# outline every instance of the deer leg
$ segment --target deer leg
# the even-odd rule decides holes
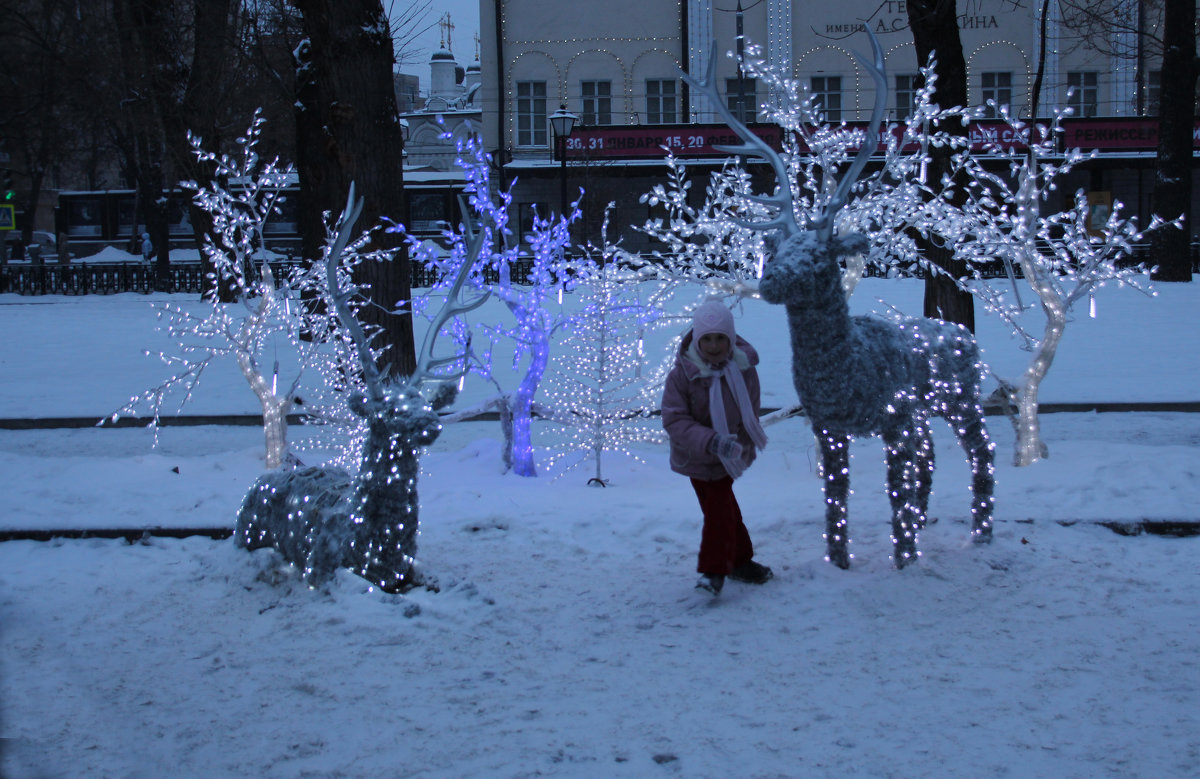
[[[233,538],[236,545],[251,551],[261,548],[276,546],[276,540],[270,523],[263,520],[274,515],[275,492],[276,486],[271,482],[260,479],[246,496],[238,513]]]
[[[969,460],[972,473],[972,540],[977,543],[989,543],[992,538],[992,525],[994,502],[994,445],[988,436],[981,408],[976,407],[955,414],[950,420],[955,426],[959,440]]]
[[[928,520],[927,512],[929,500],[932,490],[932,480],[935,467],[935,455],[932,437],[927,419],[918,424],[917,430],[916,469],[917,488],[915,505],[919,513],[917,530],[923,530]]]
[[[887,488],[892,510],[892,536],[895,566],[901,569],[918,558],[917,534],[923,522],[924,515],[918,504],[920,489],[920,445],[917,425],[901,431],[897,434],[884,437],[887,450]]]
[[[826,523],[825,536],[827,547],[827,560],[843,570],[849,568],[851,556],[847,548],[847,502],[849,491],[849,455],[850,437],[821,430],[816,432],[823,456],[822,467],[826,508]]]

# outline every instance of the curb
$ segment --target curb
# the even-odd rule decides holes
[[[0,530],[0,542],[27,540],[47,542],[59,539],[67,540],[100,539],[122,539],[130,544],[143,542],[151,538],[173,538],[178,539],[201,536],[218,541],[228,540],[233,534],[233,529],[228,527],[153,527],[149,528],[33,529],[18,529]],[[1190,538],[1200,536],[1200,520],[1178,519],[1143,519],[1139,520],[1046,520],[1063,527],[1096,525],[1108,529],[1120,536],[1131,537],[1146,535],[1175,538]],[[1008,520],[1015,524],[1036,525],[1035,519]]]
[[[1200,413],[1200,401],[1176,401],[1172,402],[1102,402],[1080,403],[1044,403],[1039,405],[1039,413],[1095,413],[1152,412]],[[36,417],[32,418],[0,418],[0,430],[25,430],[103,428],[144,428],[150,426],[150,420],[142,417],[121,417],[114,421],[95,417]],[[182,415],[161,417],[158,424],[162,427],[211,426],[262,426],[262,416],[250,414],[219,415]],[[484,412],[466,421],[499,421],[498,412]],[[293,427],[303,425],[306,418],[302,415],[289,415],[286,422]],[[1002,407],[990,406],[985,408],[986,416],[999,416],[1008,413]],[[776,408],[765,408],[761,411],[764,416],[781,410]],[[801,410],[794,415],[803,415]]]
[[[106,539],[123,539],[130,544],[143,541],[152,537],[171,538],[184,538],[202,536],[215,540],[225,540],[233,535],[234,529],[227,527],[189,528],[172,528],[156,527],[154,528],[99,528],[77,529],[22,529],[0,530],[0,542],[23,540],[44,542],[60,539],[70,539],[74,540],[95,538]]]

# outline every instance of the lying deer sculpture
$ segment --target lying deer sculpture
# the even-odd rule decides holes
[[[880,125],[886,104],[886,79],[882,50],[872,34],[874,64],[854,54],[875,80],[876,98],[866,139],[822,212],[802,229],[797,222],[787,166],[777,153],[730,113],[716,91],[714,55],[703,83],[685,74],[684,78],[705,96],[745,143],[720,150],[759,158],[771,165],[779,184],[775,195],[752,198],[774,213],[762,222],[740,221],[745,228],[775,231],[768,241],[771,253],[757,288],[764,301],[786,306],[792,347],[794,384],[821,448],[826,514],[827,560],[842,568],[849,568],[847,517],[850,442],[853,436],[880,436],[886,445],[887,485],[891,506],[895,566],[901,568],[918,558],[917,535],[925,522],[935,460],[928,418],[939,415],[953,426],[972,468],[972,539],[979,543],[991,540],[994,479],[994,446],[988,438],[980,401],[982,367],[977,344],[967,328],[935,319],[915,318],[896,323],[866,316],[851,316],[842,286],[840,260],[869,250],[867,239],[859,234],[833,235],[836,214],[847,202],[853,182],[860,176],[875,146],[873,133]]]
[[[487,294],[465,303],[461,289],[482,247],[482,229],[472,240],[470,252],[424,340],[415,373],[399,382],[385,382],[372,356],[365,333],[348,303],[355,291],[341,291],[336,270],[362,206],[351,191],[326,260],[328,287],[342,325],[351,333],[362,367],[366,392],[350,398],[350,409],[367,420],[368,432],[357,474],[331,467],[280,468],[261,475],[242,503],[235,530],[235,543],[250,550],[271,546],[300,569],[310,587],[324,583],[340,568],[346,568],[390,592],[404,591],[423,582],[414,562],[418,525],[417,475],[419,450],[435,440],[442,429],[434,409],[452,401],[455,376],[434,375],[435,370],[461,358],[433,358],[432,347],[442,326],[453,317],[479,307]],[[431,403],[421,394],[421,386],[432,383],[440,387]]]

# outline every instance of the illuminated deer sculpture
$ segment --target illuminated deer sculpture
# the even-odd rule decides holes
[[[972,538],[979,543],[991,540],[994,479],[994,447],[987,435],[980,399],[982,368],[977,344],[968,329],[928,317],[892,322],[865,316],[851,316],[843,289],[840,259],[868,252],[868,241],[860,234],[834,236],[835,219],[873,151],[886,104],[886,78],[882,52],[873,35],[874,64],[855,54],[874,79],[876,90],[874,111],[862,146],[819,216],[799,227],[787,165],[770,146],[754,134],[727,109],[716,90],[714,55],[703,83],[684,74],[684,78],[705,96],[744,143],[720,150],[759,158],[771,165],[779,184],[775,195],[752,198],[773,213],[762,221],[738,221],[743,226],[775,232],[770,238],[771,254],[758,285],[758,293],[765,301],[786,306],[793,354],[793,381],[821,449],[826,515],[827,560],[844,569],[850,566],[847,530],[850,443],[853,436],[881,436],[887,448],[887,489],[891,505],[895,565],[901,568],[918,558],[917,535],[925,522],[935,458],[928,419],[940,415],[953,426],[972,468]]]
[[[390,592],[403,591],[423,582],[414,562],[418,524],[417,476],[420,447],[433,443],[442,429],[434,409],[453,400],[453,376],[435,375],[434,370],[461,359],[461,355],[435,359],[431,352],[440,328],[453,317],[479,307],[487,297],[486,293],[467,303],[462,300],[463,283],[482,247],[482,231],[473,238],[469,255],[427,334],[413,375],[397,382],[385,382],[373,358],[366,336],[349,304],[353,291],[342,291],[338,278],[338,265],[362,206],[352,189],[326,260],[329,293],[343,326],[351,333],[361,362],[366,392],[350,399],[350,409],[367,420],[368,431],[358,472],[353,475],[337,467],[284,468],[267,472],[258,479],[243,502],[237,518],[235,543],[250,550],[272,546],[287,560],[301,569],[308,585],[317,586],[330,579],[338,568],[346,568]],[[432,403],[422,395],[421,386],[432,383],[440,388]]]

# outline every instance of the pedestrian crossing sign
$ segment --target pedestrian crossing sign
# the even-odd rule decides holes
[[[12,205],[0,205],[0,230],[11,230],[15,229],[15,207]]]

